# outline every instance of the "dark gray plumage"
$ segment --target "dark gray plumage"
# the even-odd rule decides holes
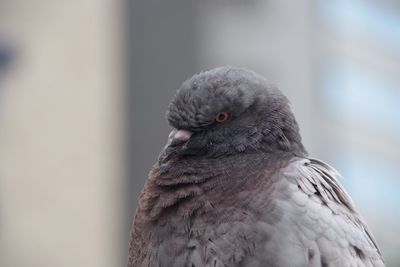
[[[167,112],[167,119],[174,129],[151,172],[140,197],[132,232],[129,254],[128,266],[276,266],[384,266],[383,260],[372,235],[338,180],[336,171],[328,165],[318,160],[308,158],[307,153],[302,144],[298,126],[290,109],[288,101],[278,89],[253,72],[237,68],[221,67],[194,76],[183,84],[174,97]]]

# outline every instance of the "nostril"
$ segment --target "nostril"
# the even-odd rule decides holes
[[[192,135],[192,132],[182,129],[179,130],[175,129],[170,133],[169,138],[171,139],[170,144],[170,146],[176,146],[184,143],[188,141]]]
[[[177,139],[183,140],[185,141],[189,140],[192,134],[193,133],[187,130],[181,129],[182,130],[178,130],[174,135],[174,138]]]

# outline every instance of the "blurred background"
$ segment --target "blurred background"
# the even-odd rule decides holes
[[[149,170],[166,140],[169,129],[164,116],[169,101],[183,80],[200,71],[223,65],[247,67],[265,76],[280,87],[290,100],[300,125],[305,145],[311,155],[331,164],[343,174],[342,181],[367,221],[381,248],[388,266],[400,266],[398,230],[400,226],[400,3],[396,0],[338,0],[334,1],[312,0],[291,1],[251,0],[188,1],[134,0],[119,1],[109,0],[52,1],[48,0],[0,0],[0,266],[11,267],[124,266],[131,223],[139,194]]]

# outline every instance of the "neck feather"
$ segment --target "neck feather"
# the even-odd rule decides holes
[[[196,212],[206,212],[218,205],[231,205],[230,200],[236,194],[251,187],[255,187],[260,179],[267,179],[276,171],[286,165],[293,156],[287,153],[275,154],[264,153],[262,154],[252,154],[236,155],[219,159],[181,159],[164,166],[155,165],[149,174],[149,178],[141,195],[139,201],[139,206],[137,214],[141,214],[142,220],[149,222],[154,222],[165,223],[171,215],[180,218],[188,218]],[[269,176],[267,172],[271,172]]]

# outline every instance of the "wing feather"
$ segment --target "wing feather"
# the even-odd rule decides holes
[[[346,258],[347,262],[353,261],[359,266],[384,266],[382,255],[372,234],[361,216],[356,210],[353,202],[342,186],[339,181],[340,174],[328,164],[316,159],[302,159],[291,163],[284,171],[285,175],[289,180],[297,185],[298,190],[293,193],[292,200],[298,208],[307,211],[302,213],[298,211],[295,223],[300,231],[308,240],[316,241],[320,249],[321,257],[328,262],[335,266],[340,266],[341,262]],[[337,247],[340,253],[334,252],[332,247]]]

